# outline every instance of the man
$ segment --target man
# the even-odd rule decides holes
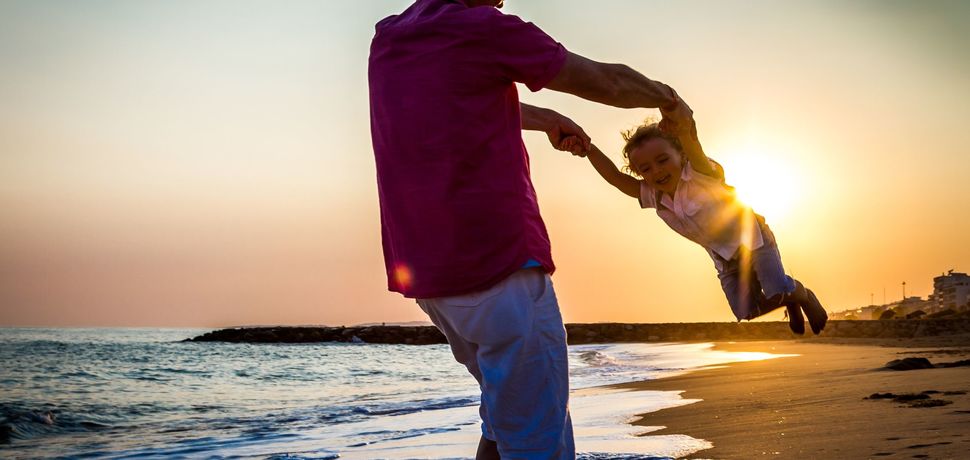
[[[573,458],[575,454],[569,411],[565,331],[550,277],[554,270],[549,240],[538,206],[520,130],[545,131],[554,147],[563,150],[565,139],[578,139],[586,150],[590,139],[572,120],[551,110],[519,103],[515,82],[523,83],[532,91],[548,88],[617,107],[667,108],[665,113],[682,105],[673,90],[622,65],[598,63],[571,53],[533,24],[499,11],[503,1],[418,0],[405,11],[378,22],[372,43],[369,64],[371,118],[381,212],[383,246],[389,289],[414,299],[447,338],[454,355],[480,383],[482,432],[477,458]]]

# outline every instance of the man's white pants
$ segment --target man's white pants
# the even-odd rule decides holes
[[[565,330],[550,276],[540,269],[521,269],[489,289],[465,295],[417,300],[419,305],[446,337],[457,361],[463,364],[480,384],[482,429],[484,437],[496,441],[502,459],[572,459],[576,457],[568,406],[568,368]]]

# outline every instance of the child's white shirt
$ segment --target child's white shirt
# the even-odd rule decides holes
[[[740,247],[744,246],[753,250],[760,248],[764,243],[760,227],[751,208],[738,201],[733,188],[726,185],[722,179],[711,177],[693,170],[689,162],[685,162],[678,185],[672,198],[651,187],[644,181],[640,180],[640,204],[642,208],[656,208],[658,216],[670,227],[678,233],[706,248],[714,260],[719,271],[722,265],[715,254],[726,260],[732,259]],[[716,163],[711,161],[713,169],[717,170]]]

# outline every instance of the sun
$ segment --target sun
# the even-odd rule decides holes
[[[792,166],[785,153],[757,146],[747,146],[736,150],[726,152],[723,158],[718,158],[724,167],[727,184],[734,186],[739,200],[752,207],[755,212],[764,216],[770,222],[783,221],[798,206],[800,186],[796,169]]]

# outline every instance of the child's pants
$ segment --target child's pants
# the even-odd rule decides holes
[[[496,442],[501,457],[513,459],[574,459],[575,453],[571,421],[568,409],[568,368],[565,330],[550,276],[540,269],[521,269],[489,289],[467,295],[417,300],[419,305],[446,337],[456,360],[464,365],[478,381],[482,392],[480,409],[483,436]]]
[[[711,251],[712,256],[718,257],[721,266],[718,277],[729,304],[738,321],[755,318],[780,305],[768,305],[768,300],[778,295],[792,293],[795,289],[794,280],[785,274],[780,255],[773,233],[759,216],[758,220],[764,243],[761,247],[752,252],[743,246],[731,260],[721,258]]]

